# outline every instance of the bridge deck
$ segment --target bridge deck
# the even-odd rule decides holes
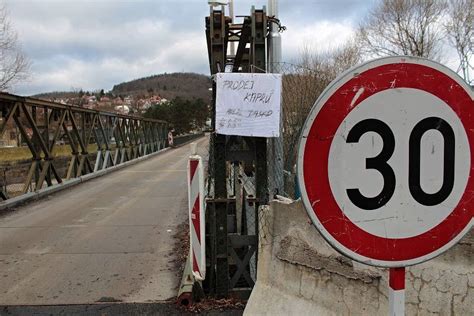
[[[96,179],[45,199],[25,206],[10,214],[0,218],[0,304],[69,304],[90,303],[102,300],[120,300],[128,302],[142,302],[163,300],[176,296],[179,276],[173,265],[173,236],[178,225],[187,219],[186,164],[190,146],[184,146],[167,152],[135,165]],[[198,151],[205,156],[208,140],[203,138],[198,141]]]

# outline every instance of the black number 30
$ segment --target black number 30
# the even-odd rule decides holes
[[[455,138],[453,128],[444,120],[437,117],[429,117],[418,122],[415,126],[410,135],[409,142],[409,168],[408,172],[409,186],[410,193],[417,202],[423,205],[430,206],[436,205],[442,203],[450,194],[454,186],[455,158]],[[361,136],[368,132],[374,132],[380,135],[383,141],[383,146],[382,150],[376,157],[366,158],[366,169],[375,169],[383,176],[384,184],[380,193],[374,197],[367,197],[361,194],[360,190],[356,188],[347,189],[346,191],[349,198],[353,204],[362,209],[371,210],[377,209],[385,205],[391,198],[395,192],[396,182],[395,174],[388,161],[393,154],[395,147],[395,138],[392,131],[388,125],[381,121],[376,119],[366,119],[358,123],[349,131],[346,143],[356,143],[360,141]],[[421,186],[420,180],[421,174],[421,154],[420,150],[422,135],[432,129],[439,131],[443,137],[444,141],[444,155],[443,184],[438,192],[431,194],[424,192]]]

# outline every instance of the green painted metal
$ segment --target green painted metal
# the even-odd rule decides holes
[[[32,156],[29,170],[22,184],[23,188],[20,193],[40,190],[44,186],[52,186],[65,180],[77,177],[155,152],[165,147],[168,123],[164,121],[94,110],[36,99],[23,97],[5,93],[0,93],[0,112],[2,116],[0,123],[0,138],[8,131],[14,131],[18,130],[21,136],[18,146],[27,146]],[[54,152],[59,143],[68,145],[70,149],[70,158],[66,172],[60,172],[57,164],[59,159]],[[96,156],[95,162],[92,157]]]
[[[251,261],[255,267],[258,235],[258,213],[258,206],[268,202],[268,195],[266,147],[266,138],[228,136],[212,133],[210,144],[209,180],[212,188],[208,197],[206,216],[207,272],[208,277],[203,284],[205,289],[209,294],[221,297],[245,293],[244,296],[249,294],[254,284],[250,269]],[[245,17],[243,24],[232,24],[230,17],[225,17],[224,12],[211,8],[210,15],[206,19],[206,33],[211,75],[224,71],[226,64],[232,64],[232,72],[265,72],[266,62],[266,37],[268,33],[268,26],[265,8],[257,10],[253,6],[250,15]],[[236,194],[234,185],[228,185],[236,182],[238,175],[231,170],[240,170],[239,166],[253,175],[255,190],[251,193],[244,190],[244,195]],[[236,56],[228,56],[227,49],[229,40],[238,42]],[[244,207],[248,198],[252,199],[253,215],[247,216]],[[212,127],[215,131],[215,107],[216,87],[214,82],[213,87],[213,118]],[[246,223],[233,224],[237,221],[255,221],[250,225]],[[236,196],[245,199],[244,204],[240,200],[236,203]]]

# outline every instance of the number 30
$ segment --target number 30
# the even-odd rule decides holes
[[[444,119],[437,117],[429,117],[422,120],[416,124],[411,133],[409,139],[409,159],[408,182],[410,193],[417,202],[423,205],[430,206],[437,205],[443,202],[450,194],[454,185],[455,159],[455,136],[452,128]],[[374,132],[380,135],[383,141],[383,147],[381,152],[376,157],[366,158],[366,169],[375,169],[383,176],[384,184],[381,192],[376,197],[367,197],[361,194],[360,190],[356,188],[347,189],[346,191],[349,198],[353,204],[362,209],[371,210],[377,209],[385,205],[391,198],[395,192],[396,180],[395,174],[388,161],[393,154],[395,147],[395,138],[393,132],[387,124],[377,119],[367,119],[359,122],[349,131],[346,143],[356,143],[360,141],[361,136],[368,132]],[[430,194],[425,192],[421,187],[420,179],[421,175],[420,161],[421,157],[420,149],[422,136],[431,129],[438,130],[443,137],[444,143],[443,183],[438,192]]]

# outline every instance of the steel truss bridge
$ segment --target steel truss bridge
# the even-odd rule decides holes
[[[27,145],[31,158],[26,176],[22,179],[20,194],[40,191],[76,178],[118,166],[147,155],[160,151],[167,146],[168,123],[162,121],[93,110],[0,93],[0,137],[13,128],[20,136],[20,144]],[[258,207],[268,203],[270,192],[269,188],[266,138],[228,136],[211,133],[209,141],[209,155],[206,212],[206,248],[207,274],[203,287],[206,293],[220,297],[233,295],[248,297],[256,280],[259,217]],[[137,177],[132,180],[122,180],[127,172],[118,172],[112,182],[123,190],[111,193],[102,179],[101,188],[88,189],[85,185],[79,191],[84,200],[76,202],[79,210],[72,212],[73,205],[66,199],[62,202],[58,196],[48,212],[53,216],[67,204],[63,217],[71,220],[65,227],[84,228],[76,222],[88,222],[91,215],[80,213],[98,200],[101,205],[107,200],[108,204],[95,208],[90,212],[102,218],[104,222],[119,222],[118,226],[124,225],[120,212],[134,213],[125,222],[137,223],[137,234],[150,225],[166,231],[162,223],[148,224],[156,220],[153,208],[172,208],[181,207],[174,200],[185,183],[185,169],[182,165],[187,157],[184,150],[180,150],[181,155],[174,157],[170,154],[162,155],[162,161],[156,168],[151,162],[143,163],[148,169],[135,168],[129,172]],[[232,23],[222,10],[211,9],[210,14],[205,21],[209,61],[211,76],[222,71],[231,64],[233,72],[265,72],[267,65],[267,38],[273,18],[267,16],[266,9],[252,8],[249,16],[244,16],[241,24]],[[92,220],[89,226],[95,233],[88,233],[94,241],[106,240],[109,235],[101,235],[100,230],[106,230],[115,225],[97,226]],[[18,237],[9,233],[10,223],[4,222],[5,236],[3,241],[16,245]],[[60,147],[69,151],[66,166],[60,166],[62,162],[57,153]],[[153,200],[156,190],[162,191],[163,201],[173,200],[171,204]],[[27,256],[31,253],[50,253],[49,248],[41,249],[34,248],[22,255]],[[134,195],[118,202],[117,195],[132,190]],[[238,45],[234,56],[230,54],[228,47],[232,42]],[[8,191],[5,185],[1,192],[2,198],[9,200]],[[213,110],[215,114],[216,90],[213,82]],[[73,254],[78,256],[89,254],[89,248]],[[120,185],[124,181],[134,181],[143,187],[138,188],[131,183]],[[10,297],[16,303],[14,290],[3,297]],[[93,200],[89,190],[101,192]],[[137,245],[147,244],[149,237],[143,239]],[[159,169],[162,174],[153,175],[153,168]],[[145,213],[137,213],[137,207],[146,209]],[[12,248],[12,254],[6,252],[7,259],[17,251]],[[214,114],[211,128],[216,128]],[[170,175],[181,173],[182,179]],[[139,247],[137,253],[148,253]],[[53,226],[52,230],[59,229],[64,226]],[[160,182],[155,189],[151,183]],[[112,248],[120,246],[111,241]],[[148,293],[146,287],[138,292]],[[70,193],[67,199],[73,199],[74,195]],[[2,233],[2,223],[0,218],[0,233]],[[54,303],[58,301],[53,299],[47,302]],[[59,249],[51,254],[58,255]],[[93,253],[89,255],[108,255]],[[45,201],[42,205],[51,205]]]
[[[22,194],[32,191],[38,191],[46,185],[51,186],[73,178],[109,168],[163,149],[167,144],[168,124],[164,121],[100,111],[7,94],[0,92],[0,113],[2,118],[0,128],[0,138],[8,131],[19,132],[19,146],[25,143],[31,154],[31,163],[27,174],[22,181],[22,189],[17,193]],[[59,172],[58,158],[54,153],[59,144],[65,144],[70,149],[70,158],[67,164],[66,172]],[[2,199],[7,199],[8,193],[5,185],[1,193]]]

